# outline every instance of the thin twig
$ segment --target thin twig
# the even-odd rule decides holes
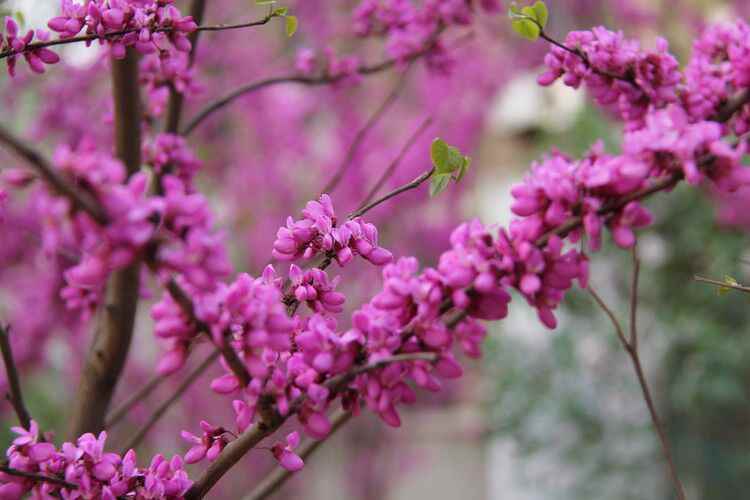
[[[396,100],[403,89],[406,82],[409,68],[407,68],[391,91],[377,108],[367,121],[363,127],[358,130],[343,160],[338,167],[335,173],[329,181],[323,188],[321,192],[331,194],[339,184],[343,178],[346,172],[353,162],[357,152],[368,134],[381,119]]]
[[[378,199],[360,208],[349,215],[349,218],[352,219],[363,215],[377,206],[404,192],[415,189],[433,176],[434,168],[425,172],[410,182],[395,189]]]
[[[54,484],[70,489],[77,489],[78,485],[71,483],[60,478],[41,474],[32,473],[15,469],[12,468],[6,465],[0,465],[0,472],[10,475],[34,480]]]
[[[673,484],[679,500],[685,500],[686,496],[674,462],[669,441],[655,406],[647,380],[645,376],[637,347],[637,340],[633,344],[626,340],[622,326],[619,321],[611,310],[596,293],[590,285],[589,290],[597,303],[609,318],[612,323],[623,346],[630,359],[637,378],[654,428],[657,434],[670,479]],[[631,317],[633,322],[631,326],[631,335],[637,339],[636,313],[631,308]]]
[[[252,492],[243,498],[243,500],[262,500],[267,498],[279,490],[295,473],[280,467],[274,467],[273,471],[264,478]],[[322,440],[310,439],[300,447],[297,453],[305,462],[309,456],[313,453],[352,417],[352,413],[348,411],[338,410],[331,419],[332,426],[330,431],[326,438]]]
[[[184,96],[173,85],[170,90],[170,95],[167,109],[165,131],[168,133],[177,134],[184,104]],[[202,24],[207,0],[193,0],[190,9],[190,15],[197,24]],[[201,31],[196,30],[188,36],[191,44],[191,48],[188,60],[188,68],[192,67],[195,60],[199,38]]]
[[[745,286],[737,284],[730,283],[723,281],[713,279],[695,275],[694,280],[696,281],[713,285],[723,288],[727,288],[739,291],[746,293],[750,293],[750,287]]]
[[[50,40],[33,42],[28,44],[21,50],[11,49],[0,52],[0,60],[12,56],[16,56],[42,48],[77,43],[86,43],[98,40],[105,40],[140,31],[142,28],[129,28],[129,29],[114,31],[102,34],[88,34],[65,38],[61,38]],[[218,31],[233,30],[264,25],[278,15],[271,13],[260,20],[237,24],[225,24],[201,26],[196,27],[196,31]],[[154,33],[169,33],[175,30],[173,27],[161,27],[153,30]]]
[[[122,420],[137,404],[142,402],[156,389],[166,380],[166,376],[159,374],[155,374],[150,380],[118,407],[109,414],[105,421],[105,428],[110,429]]]
[[[17,367],[13,356],[12,349],[9,337],[11,327],[0,324],[0,348],[5,366],[8,384],[10,392],[8,398],[12,405],[19,421],[22,427],[28,430],[30,427],[31,417],[25,405],[21,389]]]
[[[0,125],[0,142],[6,146],[17,155],[25,160],[45,181],[54,191],[70,200],[76,208],[88,213],[94,220],[101,224],[107,224],[108,217],[98,202],[86,193],[80,191],[61,177],[43,156],[21,139],[15,136],[11,131]]]
[[[170,397],[161,404],[153,413],[146,422],[127,444],[123,450],[123,454],[131,449],[135,449],[142,441],[148,433],[167,411],[189,388],[205,371],[210,366],[216,361],[220,354],[219,349],[214,349],[212,353],[198,366],[191,372]]]
[[[434,118],[428,116],[412,134],[402,148],[398,154],[386,169],[365,197],[360,207],[367,205],[387,181],[393,174],[403,159],[419,138],[432,123]]]
[[[286,83],[294,83],[309,86],[319,86],[337,83],[349,75],[344,74],[312,76],[305,76],[297,74],[268,78],[247,84],[210,103],[200,111],[196,115],[182,130],[182,135],[188,136],[207,118],[240,97],[274,85]],[[389,69],[396,65],[397,60],[389,59],[370,66],[363,66],[357,69],[357,74],[363,76],[372,75]],[[407,57],[405,62],[409,63],[421,57],[432,49],[434,45],[434,39],[422,49]]]
[[[640,260],[637,251],[637,244],[634,244],[632,250],[632,259],[633,265],[631,289],[630,308],[630,345],[636,352],[638,349],[637,320],[638,289],[640,269]]]

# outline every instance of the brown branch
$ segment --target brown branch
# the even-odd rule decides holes
[[[108,282],[104,306],[101,311],[96,333],[84,367],[71,420],[71,439],[75,438],[86,432],[97,432],[103,429],[106,414],[117,383],[121,376],[131,343],[139,292],[140,262],[137,260],[126,267],[113,273]],[[131,175],[140,169],[141,139],[141,120],[138,78],[138,55],[133,48],[127,50],[124,60],[112,60],[112,76],[114,101],[115,149],[117,157],[122,160]]]
[[[143,402],[154,390],[160,386],[162,382],[166,380],[165,376],[156,373],[149,381],[133,394],[124,402],[107,416],[105,420],[105,428],[110,429],[118,423],[139,403]]]
[[[167,133],[175,134],[178,132],[184,101],[184,96],[173,87],[170,90],[170,95],[167,110],[167,116],[165,129]],[[197,24],[201,24],[204,16],[206,4],[206,0],[193,0],[191,6],[189,14]],[[191,43],[191,50],[189,56],[188,68],[193,65],[196,55],[200,31],[196,30],[188,36]]]
[[[0,464],[0,472],[10,475],[29,479],[41,482],[46,482],[70,489],[77,489],[78,485],[64,480],[60,478],[41,474],[32,473],[15,469],[12,468],[4,464]]]
[[[212,353],[199,365],[193,370],[179,386],[172,395],[159,406],[123,449],[123,454],[131,449],[135,449],[142,441],[148,433],[167,411],[190,387],[205,371],[212,364],[216,361],[220,354],[219,349],[214,349]]]
[[[60,195],[67,198],[72,202],[74,207],[87,213],[96,221],[101,224],[107,224],[108,217],[98,202],[86,193],[80,191],[60,176],[44,157],[21,139],[15,136],[11,131],[0,125],[0,143],[4,144],[7,148],[26,161],[44,180],[50,187]]]
[[[596,293],[590,285],[589,290],[597,303],[609,318],[624,348],[630,359],[641,389],[644,400],[648,409],[652,424],[657,434],[670,479],[673,484],[679,500],[685,500],[686,496],[673,459],[670,444],[653,400],[649,386],[643,370],[639,353],[637,347],[637,336],[636,315],[631,302],[631,317],[633,322],[631,326],[631,335],[634,340],[629,342],[625,337],[624,331],[619,321],[611,310]],[[637,284],[637,277],[633,281]],[[638,272],[636,267],[634,274]]]
[[[637,317],[638,291],[640,268],[640,260],[637,251],[637,244],[634,244],[632,251],[632,257],[633,267],[631,287],[630,306],[630,344],[635,351],[638,351]]]
[[[360,208],[349,215],[349,218],[352,219],[363,215],[375,207],[404,192],[415,189],[433,176],[434,168],[425,172],[410,182],[395,189],[378,199]]]
[[[376,182],[363,200],[360,208],[367,205],[392,175],[408,152],[427,128],[433,123],[433,117],[429,117],[422,122],[422,123],[412,134],[407,141],[398,154]]]
[[[344,74],[332,75],[308,76],[296,74],[269,78],[250,83],[241,87],[214,101],[198,112],[182,131],[182,135],[189,136],[205,119],[242,96],[250,94],[267,87],[285,83],[293,83],[308,86],[319,86],[337,83],[349,75]],[[375,74],[387,70],[396,65],[397,60],[389,59],[370,66],[363,66],[357,69],[357,74],[364,76]],[[434,47],[434,39],[420,50],[407,57],[405,62],[410,63],[423,56]]]
[[[262,500],[267,498],[279,490],[295,473],[280,467],[274,467],[273,471],[264,478],[252,492],[243,498],[243,500]],[[332,418],[332,427],[330,432],[326,438],[322,440],[310,439],[299,448],[297,454],[305,461],[328,439],[340,428],[351,419],[353,413],[339,409]]]
[[[304,395],[292,403],[290,411],[284,416],[277,415],[275,419],[258,423],[249,428],[236,439],[227,445],[217,458],[193,485],[185,496],[185,500],[195,500],[203,498],[210,490],[247,452],[253,448],[262,440],[274,432],[289,418],[298,412],[304,400]],[[421,359],[428,360],[436,360],[437,353],[422,353],[400,354],[368,365],[358,367],[347,373],[330,379],[326,384],[334,395],[345,383],[358,375],[381,367],[390,363]]]
[[[98,40],[107,40],[140,31],[142,28],[129,28],[129,29],[113,31],[102,34],[89,34],[43,41],[32,42],[20,50],[11,49],[0,52],[0,60],[12,56],[16,56],[42,48],[46,48],[54,46],[71,44],[92,42]],[[233,30],[259,26],[266,24],[272,19],[279,16],[271,12],[262,19],[255,21],[237,24],[224,24],[201,26],[196,27],[196,31],[218,31]],[[154,33],[169,33],[174,31],[174,27],[161,27],[153,30]]]
[[[170,279],[167,284],[167,290],[195,326],[198,332],[204,332],[213,342],[210,327],[196,317],[192,300],[174,279]],[[218,346],[225,361],[243,386],[247,386],[250,382],[251,378],[245,365],[226,339],[231,336],[230,332],[225,332],[224,338],[222,344]]]
[[[718,287],[731,289],[739,291],[746,293],[750,293],[750,287],[718,280],[708,278],[697,275],[695,275],[693,280],[700,282],[710,284]]]
[[[338,167],[335,173],[329,181],[323,188],[321,194],[328,194],[332,193],[342,180],[346,172],[353,162],[359,148],[370,131],[380,120],[396,100],[407,82],[408,68],[401,76],[392,90],[367,121],[363,127],[358,130],[343,160]]]
[[[13,407],[22,428],[29,430],[31,422],[31,417],[25,405],[21,389],[17,367],[14,360],[12,349],[9,337],[10,327],[0,324],[0,348],[5,366],[9,390],[8,399]]]

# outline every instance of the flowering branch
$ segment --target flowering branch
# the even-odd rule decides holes
[[[10,49],[0,52],[0,60],[10,57],[54,46],[71,44],[76,43],[86,43],[98,40],[107,40],[138,32],[143,28],[137,27],[103,33],[104,34],[89,34],[43,41],[38,41],[26,44],[22,49]],[[236,24],[224,24],[199,26],[194,30],[198,32],[205,31],[220,31],[233,30],[259,26],[267,24],[272,18],[279,17],[278,13],[272,11],[262,19],[254,21]],[[175,27],[169,26],[167,27],[160,27],[153,29],[152,33],[170,33],[180,31]]]
[[[98,203],[85,193],[78,190],[59,175],[42,155],[0,124],[0,142],[26,161],[46,182],[54,190],[71,201],[76,208],[84,211],[101,224],[106,224],[109,218]]]
[[[276,414],[276,418],[262,421],[250,427],[235,440],[229,443],[203,474],[186,493],[185,500],[195,500],[203,498],[218,481],[250,450],[266,437],[273,433],[289,418],[297,412],[306,397],[302,396],[292,404],[289,412],[284,416]],[[437,354],[420,352],[407,354],[396,355],[371,364],[357,367],[349,372],[329,380],[326,385],[334,394],[344,388],[345,384],[357,375],[380,368],[388,364],[397,362],[419,360],[435,360]]]
[[[37,481],[50,483],[72,489],[77,489],[78,485],[68,482],[63,479],[42,474],[37,474],[15,469],[3,464],[0,464],[0,472],[10,475],[30,479]]]
[[[115,272],[110,278],[107,288],[106,300],[88,358],[82,376],[72,419],[71,434],[76,437],[87,432],[97,432],[103,428],[106,414],[115,388],[125,363],[131,342],[139,293],[140,264],[137,260],[123,269]],[[141,126],[140,97],[138,81],[138,57],[134,49],[127,49],[125,58],[112,61],[112,76],[115,114],[115,149],[118,157],[125,165],[128,173],[132,175],[141,167]]]
[[[9,337],[10,327],[0,324],[0,348],[5,366],[9,390],[8,398],[12,405],[22,427],[28,430],[30,428],[31,418],[29,413],[25,405],[22,393],[16,364],[13,355]]]
[[[675,464],[672,456],[671,447],[662,423],[655,406],[649,386],[644,374],[638,348],[637,323],[636,319],[637,289],[631,291],[631,303],[630,307],[631,321],[631,336],[629,341],[625,336],[624,330],[615,315],[593,288],[589,286],[588,290],[596,302],[612,322],[619,339],[630,359],[638,380],[651,420],[660,442],[662,451],[672,483],[680,500],[686,500],[684,488],[679,478]],[[632,281],[634,286],[637,286],[640,265],[635,249],[633,255],[634,268]]]
[[[279,490],[295,473],[286,469],[277,467],[267,476],[263,479],[253,491],[243,498],[243,500],[262,500],[267,498]],[[352,418],[352,413],[344,410],[339,410],[331,419],[331,430],[327,436],[326,440],[331,436]],[[325,441],[323,440],[309,439],[299,450],[297,453],[301,459],[305,460],[317,450]]]

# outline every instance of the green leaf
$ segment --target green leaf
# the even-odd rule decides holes
[[[275,9],[272,13],[273,16],[281,16],[279,17],[287,16],[288,12],[288,7],[280,7]]]
[[[439,138],[435,138],[432,143],[430,153],[433,165],[438,173],[447,173],[451,171],[448,169],[449,153],[449,147],[447,143]]]
[[[720,287],[717,289],[719,295],[723,295],[727,293],[733,289],[731,287],[732,286],[738,286],[739,284],[736,279],[728,275],[725,275],[723,282],[727,284],[727,285],[731,285],[730,287]]]
[[[287,36],[291,37],[296,33],[298,26],[298,20],[296,16],[288,16],[284,19],[286,19],[286,32]]]
[[[458,173],[455,180],[457,182],[461,181],[465,174],[468,170],[470,166],[471,162],[471,158],[468,156],[463,156],[463,160],[462,164],[459,168]]]
[[[531,41],[534,41],[538,39],[541,32],[539,27],[533,20],[526,18],[521,19],[514,19],[511,23],[513,30],[521,36]]]
[[[531,8],[535,13],[535,20],[541,25],[542,29],[546,27],[548,21],[549,15],[548,9],[546,5],[542,0],[538,0]]]
[[[445,190],[451,178],[450,174],[436,174],[431,178],[430,188],[429,192],[431,197],[436,196]]]

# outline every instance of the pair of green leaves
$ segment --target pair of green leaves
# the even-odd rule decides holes
[[[285,17],[285,27],[287,36],[291,37],[296,33],[299,23],[297,17],[288,14],[288,7],[279,7],[274,9],[270,12],[269,17]],[[267,5],[271,6],[275,4],[277,0],[256,0],[256,5]]]
[[[510,6],[508,14],[512,21],[511,22],[513,30],[521,36],[532,41],[536,40],[540,35],[547,24],[549,17],[549,13],[546,5],[543,1],[539,0],[532,5],[519,8],[515,3]]]
[[[464,155],[455,147],[449,145],[442,139],[436,138],[432,143],[430,153],[434,171],[431,179],[430,190],[430,196],[436,196],[446,189],[451,178],[457,183],[461,180],[470,166],[471,161],[470,157]]]

